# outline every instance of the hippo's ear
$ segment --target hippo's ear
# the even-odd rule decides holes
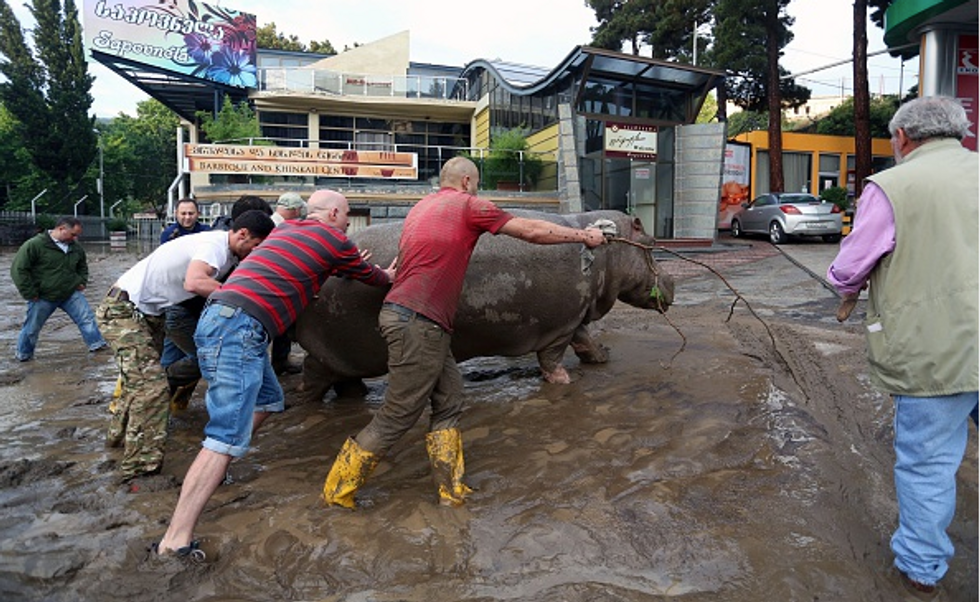
[[[644,233],[645,231],[643,225],[639,217],[634,217],[632,224],[633,232]]]

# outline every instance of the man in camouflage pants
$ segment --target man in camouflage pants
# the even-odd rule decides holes
[[[158,473],[162,469],[171,396],[166,372],[159,361],[166,329],[165,311],[168,307],[189,301],[196,296],[206,297],[220,286],[219,280],[227,275],[240,259],[246,257],[275,227],[270,217],[261,211],[247,211],[236,219],[230,231],[210,231],[182,236],[159,248],[125,272],[110,289],[96,312],[96,318],[105,337],[112,346],[120,373],[121,395],[111,412],[106,442],[107,447],[125,446],[121,468],[123,483],[135,477]]]

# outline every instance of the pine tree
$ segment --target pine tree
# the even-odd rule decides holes
[[[0,100],[19,125],[18,133],[35,166],[52,180],[56,188],[55,194],[48,197],[58,204],[49,207],[55,211],[65,211],[72,206],[74,193],[97,155],[97,141],[93,128],[95,119],[89,113],[93,100],[91,93],[93,78],[88,73],[76,7],[73,0],[33,0],[29,8],[36,22],[33,32],[33,50],[28,44],[21,25],[5,0],[0,0],[0,69],[7,81],[0,83]]]

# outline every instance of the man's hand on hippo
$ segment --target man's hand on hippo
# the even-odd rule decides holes
[[[587,233],[587,238],[584,242],[590,249],[607,243],[606,237],[602,230],[590,227],[583,230]]]
[[[398,257],[396,256],[391,263],[387,268],[383,268],[383,270],[388,276],[390,281],[394,281],[397,271],[397,267]]]

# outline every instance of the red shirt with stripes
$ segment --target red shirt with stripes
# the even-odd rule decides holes
[[[270,337],[280,336],[295,321],[302,310],[311,303],[328,277],[338,275],[379,286],[387,284],[390,280],[383,270],[364,261],[355,245],[338,229],[314,220],[285,221],[245,258],[221,287],[210,295],[210,299],[241,308],[262,323]]]
[[[437,192],[422,199],[411,209],[405,220],[399,246],[399,258],[395,281],[385,300],[411,309],[435,321],[448,332],[452,332],[453,322],[467,267],[473,250],[480,236],[485,232],[496,234],[513,216],[491,202],[452,188],[443,188]]]

